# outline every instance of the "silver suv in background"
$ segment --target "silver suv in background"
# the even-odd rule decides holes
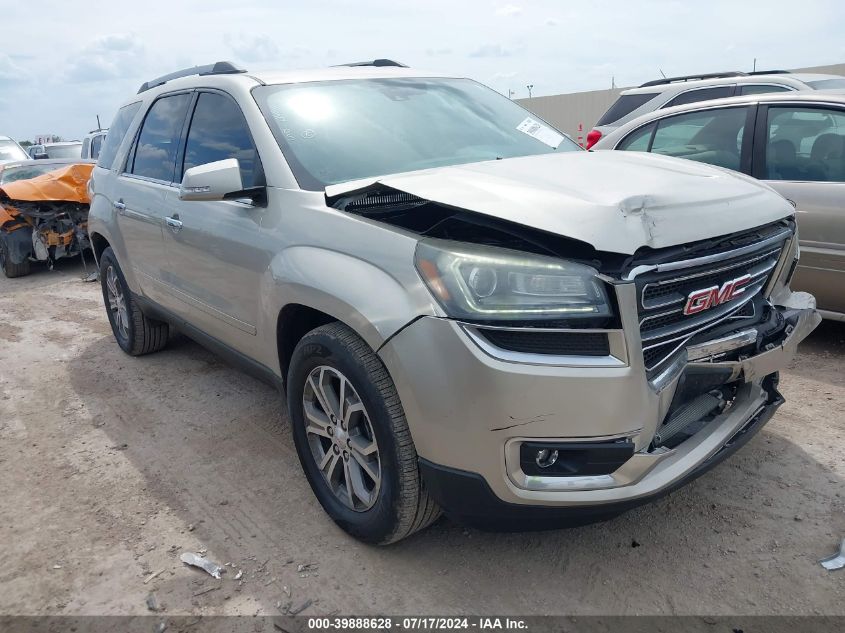
[[[636,88],[625,90],[597,122],[595,126],[587,135],[587,150],[603,137],[618,127],[649,112],[663,108],[720,98],[789,91],[845,89],[845,76],[808,73],[795,73],[779,70],[773,70],[747,73],[738,71],[666,78],[649,81]]]
[[[433,522],[442,510],[471,525],[524,528],[604,519],[673,490],[719,462],[749,439],[779,407],[778,373],[819,320],[812,295],[791,292],[788,283],[798,254],[792,206],[769,188],[749,178],[705,165],[645,154],[587,152],[507,98],[469,79],[415,71],[386,60],[311,71],[248,73],[224,61],[147,81],[118,111],[93,172],[89,231],[99,265],[106,310],[117,344],[131,356],[164,348],[171,328],[178,329],[279,387],[285,395],[296,449],[308,481],[326,512],[348,533],[375,544],[396,541]]]

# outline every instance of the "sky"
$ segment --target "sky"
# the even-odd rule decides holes
[[[527,84],[536,96],[637,84],[660,76],[731,70],[750,70],[756,56],[758,68],[795,68],[845,62],[845,4],[838,0],[682,0],[490,0],[348,0],[172,0],[57,2],[50,0],[0,0],[0,133],[23,141],[49,133],[76,140],[96,127],[96,114],[106,127],[121,103],[135,93],[142,82],[178,69],[219,60],[231,60],[250,70],[309,68],[386,57],[421,69],[468,76],[516,98],[528,97]]]

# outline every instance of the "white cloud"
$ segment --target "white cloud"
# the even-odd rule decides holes
[[[280,55],[279,47],[275,41],[266,35],[248,35],[240,34],[236,36],[226,35],[225,40],[239,61],[256,63],[277,60]]]
[[[514,78],[517,74],[514,70],[510,72],[498,72],[491,76],[491,80],[493,81],[505,79],[510,79]]]
[[[70,62],[67,73],[67,77],[78,82],[90,82],[121,78],[143,74],[146,58],[145,48],[138,38],[132,34],[111,34],[97,38],[90,43],[77,53],[69,55]]]
[[[546,26],[548,26],[553,27],[558,25],[558,21],[554,18],[550,18],[545,21]]]
[[[28,73],[8,55],[4,53],[0,53],[0,84],[16,83],[27,79]]]
[[[487,45],[484,45],[471,52],[468,56],[472,57],[507,57],[512,55],[512,51],[506,49],[499,44],[491,44]]]
[[[521,14],[523,10],[522,8],[514,5],[509,4],[498,8],[495,11],[495,15],[499,16],[508,17],[513,17],[517,16]]]

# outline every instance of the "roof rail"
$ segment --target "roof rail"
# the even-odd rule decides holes
[[[753,71],[746,74],[753,76],[759,75],[782,74],[791,74],[791,71],[785,70],[775,69],[777,70],[769,70]]]
[[[684,76],[672,77],[649,81],[642,84],[638,87],[644,87],[662,85],[678,82],[684,82],[688,81],[732,77],[747,76],[748,73],[737,71],[731,71],[727,72],[711,73]]]
[[[232,62],[224,61],[218,61],[216,63],[179,70],[146,82],[138,89],[138,94],[157,86],[162,85],[171,80],[184,77],[196,75],[201,75],[234,74],[247,72],[246,70],[235,66]]]
[[[388,59],[373,59],[375,60],[340,64],[339,66],[357,67],[360,66],[387,67],[399,67],[406,68],[409,66],[396,61]]]

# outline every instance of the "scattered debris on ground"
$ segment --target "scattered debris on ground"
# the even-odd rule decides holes
[[[205,558],[199,554],[190,552],[185,552],[180,555],[180,560],[187,565],[194,566],[202,569],[212,576],[217,579],[221,579],[221,574],[225,572],[225,568]],[[206,550],[198,550],[204,554]]]
[[[820,564],[827,570],[831,571],[845,568],[845,539],[843,539],[838,553],[820,561]]]

